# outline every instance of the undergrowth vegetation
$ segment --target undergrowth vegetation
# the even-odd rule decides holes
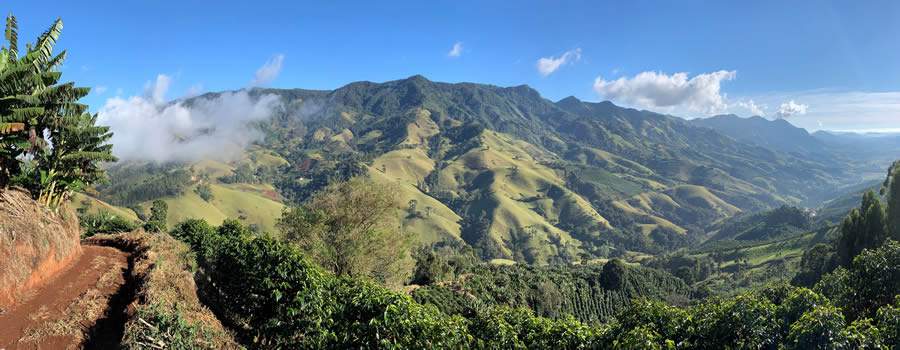
[[[606,323],[586,323],[564,315],[555,319],[537,316],[530,309],[493,306],[477,308],[464,315],[448,315],[432,305],[421,305],[408,296],[394,292],[365,279],[337,277],[312,263],[294,247],[265,235],[257,235],[235,222],[215,228],[202,221],[188,221],[177,226],[171,234],[188,243],[196,253],[201,280],[208,282],[199,287],[206,300],[220,318],[234,330],[242,343],[253,348],[546,348],[700,348],[775,348],[781,344],[788,348],[889,348],[898,345],[897,323],[900,300],[894,302],[892,293],[899,289],[900,245],[892,241],[879,248],[860,255],[849,268],[823,280],[814,290],[783,285],[778,285],[726,299],[712,298],[690,307],[674,307],[660,301],[639,298]],[[863,304],[843,297],[842,291],[862,290]],[[608,283],[621,283],[612,278]]]
[[[127,287],[135,290],[133,309],[126,323],[122,344],[124,348],[146,349],[151,348],[184,349],[234,349],[239,347],[217,319],[199,300],[194,279],[196,263],[189,247],[166,234],[150,234],[139,231],[113,235],[97,235],[87,239],[89,243],[113,246],[131,252],[133,256],[127,279]]]
[[[646,298],[656,300],[665,300],[670,303],[686,304],[691,294],[690,288],[678,278],[658,270],[637,266],[626,266],[620,261],[615,260],[604,265],[566,266],[537,266],[519,265],[503,266],[480,264],[471,267],[461,278],[432,284],[415,289],[411,296],[420,303],[436,305],[442,311],[452,314],[473,315],[480,308],[487,306],[504,306],[529,308],[541,316],[555,318],[571,315],[580,321],[589,322],[607,321],[630,304],[631,299]]]

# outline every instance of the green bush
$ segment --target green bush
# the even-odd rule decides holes
[[[878,329],[885,345],[895,349],[900,347],[900,296],[896,297],[893,305],[886,305],[882,307],[877,311],[875,319],[876,320]]]
[[[633,304],[616,316],[617,323],[616,327],[622,330],[636,329],[642,327],[646,327],[653,330],[656,337],[660,337],[660,339],[682,339],[686,333],[688,325],[688,312],[680,308],[669,306],[662,302],[644,299],[646,300],[636,300]],[[618,342],[622,342],[629,343],[633,340],[617,339]]]
[[[900,243],[890,240],[878,249],[865,250],[855,258],[850,270],[850,285],[856,295],[849,307],[856,315],[870,315],[881,306],[891,304],[900,289]]]
[[[79,222],[82,229],[82,238],[89,237],[98,234],[112,234],[132,231],[138,227],[136,223],[121,217],[105,212],[101,212],[94,214],[83,214],[79,216]]]
[[[662,349],[661,343],[672,343],[670,342],[664,342],[662,337],[651,327],[645,326],[639,326],[622,333],[612,344],[612,348],[618,350],[657,350]]]
[[[873,324],[871,319],[865,318],[856,320],[842,331],[838,338],[844,339],[848,348],[855,349],[879,349],[896,348],[897,344],[893,343],[893,347],[889,347],[885,345],[886,338],[882,336],[881,331]]]
[[[202,183],[195,188],[194,191],[199,196],[206,202],[210,202],[214,197],[211,187],[208,183]]]
[[[849,320],[854,320],[859,317],[871,317],[881,307],[892,303],[900,290],[900,243],[889,239],[885,244],[876,249],[867,249],[857,256],[848,268],[839,268],[824,277],[816,284],[815,289],[827,297],[844,310],[845,314]]]
[[[338,307],[332,316],[336,335],[335,343],[341,348],[357,348],[375,345],[386,348],[463,348],[468,342],[466,324],[461,317],[451,317],[441,313],[433,307],[415,303],[409,296],[398,294],[368,281],[345,278],[331,279],[333,303]]]
[[[789,292],[782,303],[778,306],[776,312],[780,323],[784,328],[783,330],[786,334],[789,330],[789,326],[793,324],[797,321],[806,313],[820,306],[832,306],[831,302],[823,296],[807,288],[798,288]]]
[[[786,344],[788,349],[834,349],[847,348],[848,344],[845,335],[842,331],[845,326],[845,321],[840,309],[830,305],[817,306],[802,315],[799,320],[791,325]]]
[[[217,308],[230,319],[231,323],[249,325],[250,329],[240,335],[247,341],[266,348],[299,347],[307,348],[323,346],[333,339],[331,314],[337,303],[329,299],[328,287],[329,281],[325,272],[307,260],[292,248],[266,237],[230,236],[216,234],[201,240],[203,246],[199,263],[207,275],[215,284],[207,291]]]
[[[137,349],[155,346],[163,346],[173,349],[203,349],[207,348],[198,345],[198,339],[205,339],[209,337],[200,327],[191,324],[177,311],[173,313],[165,311],[158,305],[153,305],[149,307],[137,309],[137,317],[147,323],[131,327],[126,330],[123,340],[124,347]]]
[[[178,224],[169,232],[171,236],[184,242],[188,243],[193,250],[198,251],[203,247],[202,243],[203,239],[210,237],[216,233],[216,229],[204,220],[200,219],[188,219]]]
[[[780,341],[780,328],[776,319],[776,305],[766,298],[757,293],[746,293],[730,299],[715,300],[704,303],[692,310],[691,325],[692,331],[688,338],[693,345],[703,348],[717,348],[725,344],[730,344],[736,348],[763,348],[772,347]]]

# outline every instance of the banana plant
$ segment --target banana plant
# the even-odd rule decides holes
[[[103,179],[105,174],[100,164],[115,161],[108,143],[111,135],[108,128],[96,125],[96,115],[86,114],[88,107],[78,101],[89,93],[89,88],[75,86],[73,82],[62,82],[59,68],[66,56],[65,50],[54,54],[54,48],[63,27],[62,21],[58,19],[31,44],[26,45],[25,52],[20,52],[18,40],[18,26],[16,18],[11,15],[7,17],[4,35],[7,43],[0,51],[0,188],[12,185],[28,188],[41,203],[54,207],[65,201],[72,192]]]

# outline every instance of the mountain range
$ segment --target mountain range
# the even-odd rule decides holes
[[[794,126],[785,119],[777,119],[771,120],[758,116],[744,118],[730,114],[690,120],[695,124],[711,128],[725,135],[740,141],[764,147],[781,152],[799,154],[805,156],[827,158],[833,154],[826,143],[812,135],[804,129]]]
[[[329,183],[360,175],[396,188],[398,202],[397,213],[405,230],[413,232],[422,244],[457,240],[473,247],[484,259],[504,259],[533,263],[574,262],[625,254],[646,254],[684,247],[703,241],[712,225],[740,213],[753,213],[790,204],[814,207],[837,195],[840,190],[864,181],[858,171],[882,165],[878,159],[857,160],[839,151],[841,144],[778,120],[724,116],[695,120],[617,106],[610,102],[592,103],[570,97],[554,102],[527,86],[503,87],[470,83],[442,83],[417,76],[383,83],[356,82],[331,91],[296,89],[251,89],[250,96],[276,95],[283,104],[270,118],[255,123],[265,136],[238,161],[229,162],[204,161],[184,164],[121,163],[110,168],[111,182],[88,194],[98,202],[145,212],[151,200],[162,198],[173,206],[192,211],[169,217],[172,222],[191,214],[216,221],[235,215],[270,232],[283,204],[300,202]],[[180,102],[187,105],[218,96],[213,92]],[[215,194],[208,200],[200,199],[201,186]]]

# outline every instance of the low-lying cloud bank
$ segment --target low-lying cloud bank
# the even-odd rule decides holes
[[[269,117],[282,104],[276,95],[250,96],[246,90],[222,93],[210,98],[199,97],[188,105],[182,101],[171,103],[164,102],[170,79],[161,74],[154,83],[148,85],[144,96],[121,97],[109,98],[99,112],[99,124],[110,126],[113,134],[112,141],[114,154],[123,160],[141,160],[161,162],[176,161],[191,161],[203,159],[230,160],[236,158],[247,146],[263,137],[259,131],[247,124]]]

